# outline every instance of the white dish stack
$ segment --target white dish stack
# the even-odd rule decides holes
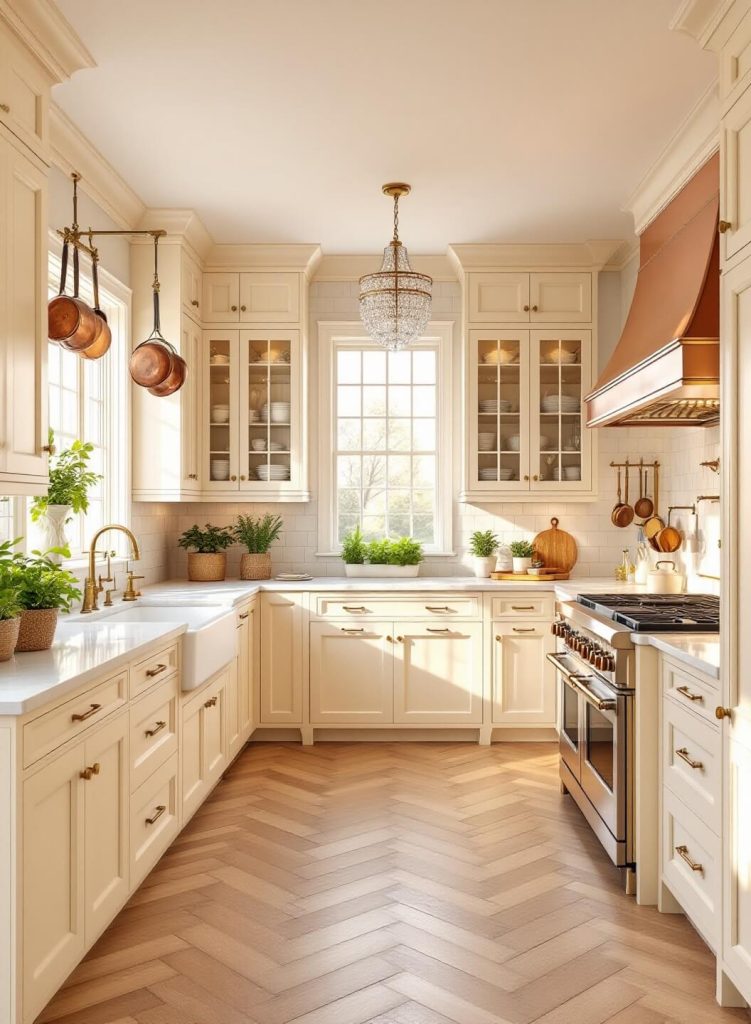
[[[288,481],[290,478],[290,469],[288,466],[272,464],[258,466],[255,471],[258,479],[265,482],[273,482]]]
[[[483,432],[478,434],[478,450],[484,452],[493,451],[495,450],[496,434]]]
[[[481,481],[498,481],[496,480],[507,481],[512,479],[512,469],[505,467],[501,467],[497,470],[495,467],[489,468],[480,467],[478,475]]]
[[[579,397],[555,394],[543,397],[541,407],[543,413],[571,413],[578,412],[580,408]]]

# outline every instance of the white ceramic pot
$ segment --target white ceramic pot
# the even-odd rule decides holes
[[[71,506],[66,504],[60,505],[48,505],[42,521],[45,535],[45,543],[47,549],[55,547],[62,548],[69,548],[69,542],[65,530],[66,525],[71,513]],[[49,555],[50,559],[58,564],[62,563],[62,555]]]
[[[377,578],[381,577],[404,578],[417,577],[419,572],[419,565],[410,565],[406,566],[390,565],[350,564],[345,564],[345,575],[349,577],[360,577]]]
[[[482,557],[478,556],[474,556],[473,560],[474,564],[474,575],[478,578],[488,578],[495,569],[497,560],[495,556]]]
[[[532,561],[531,557],[513,557],[512,561],[513,567],[513,572],[519,574],[526,574],[531,566]]]
[[[671,560],[658,560],[654,569],[647,574],[647,592],[654,594],[679,594],[683,592],[685,579],[684,575],[676,570],[675,563]]]

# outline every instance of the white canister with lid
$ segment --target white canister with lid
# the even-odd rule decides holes
[[[647,574],[647,592],[653,594],[679,594],[683,592],[685,579],[684,575],[676,570],[675,563],[671,560],[658,560],[654,569]]]

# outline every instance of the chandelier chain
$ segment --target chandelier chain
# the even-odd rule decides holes
[[[394,198],[394,230],[393,241],[399,241],[398,231],[399,219],[398,205],[399,199],[399,195],[395,193]]]

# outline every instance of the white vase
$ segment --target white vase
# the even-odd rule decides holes
[[[488,578],[495,569],[497,560],[495,556],[490,556],[484,557],[478,556],[474,556],[474,575],[478,578]]]
[[[45,535],[45,545],[46,549],[55,547],[60,548],[69,548],[69,542],[65,532],[65,528],[71,512],[71,506],[50,504],[46,509],[42,522]],[[50,559],[59,564],[62,560],[62,556],[55,554],[50,554]]]
[[[531,557],[513,557],[513,572],[517,574],[526,574],[531,566],[532,561]]]

